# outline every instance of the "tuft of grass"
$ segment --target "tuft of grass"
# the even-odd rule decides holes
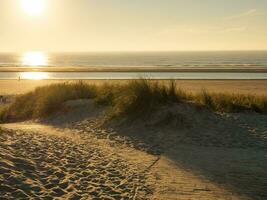
[[[121,89],[121,85],[116,84],[112,84],[104,83],[103,85],[99,86],[96,88],[96,92],[95,103],[99,105],[106,106],[112,106],[114,103],[114,98],[115,100],[116,96],[119,96]]]
[[[248,95],[219,93],[211,93],[204,90],[197,94],[193,95],[179,88],[175,81],[170,81],[168,84],[155,81],[141,79],[129,81],[125,84],[105,84],[96,86],[94,85],[86,84],[83,82],[56,84],[38,88],[31,92],[18,96],[12,104],[0,110],[0,121],[4,122],[17,121],[46,117],[62,109],[63,103],[69,100],[82,99],[94,99],[97,105],[111,106],[111,116],[113,117],[128,116],[137,117],[149,115],[151,113],[160,106],[174,103],[187,102],[199,104],[209,108],[214,111],[223,112],[235,112],[252,111],[265,114],[267,113],[267,96]]]
[[[69,100],[82,99],[92,98],[95,97],[96,92],[95,86],[86,84],[82,82],[78,82],[76,83],[70,83],[56,84],[43,87],[36,88],[33,92],[31,92],[18,96],[13,103],[9,106],[3,109],[3,110],[0,114],[0,121],[18,121],[36,118],[40,118],[48,116],[58,111],[62,108],[63,103]]]
[[[252,111],[263,114],[267,113],[267,97],[265,96],[260,96],[248,94],[247,95],[243,94],[238,94],[216,93],[211,93],[204,90],[201,94],[196,95],[195,100],[196,101],[201,103],[202,104],[215,111],[224,112],[237,112]]]
[[[134,80],[130,81],[126,84],[119,87],[115,88],[113,97],[110,102],[113,107],[112,115],[117,116],[128,115],[135,116],[139,116],[140,114],[145,115],[152,111],[159,106],[162,105],[175,102],[177,103],[182,101],[186,99],[187,97],[186,93],[179,89],[178,91],[177,87],[176,82],[171,80],[169,84],[159,84],[158,82],[154,82],[143,79],[138,80]]]

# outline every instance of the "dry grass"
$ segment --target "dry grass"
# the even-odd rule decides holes
[[[88,85],[81,82],[77,82],[79,83],[75,83],[69,84],[70,83],[56,84],[37,88],[32,92],[31,92],[18,96],[12,104],[2,110],[0,114],[0,121],[17,121],[30,119],[35,118],[40,118],[45,117],[55,112],[59,111],[62,107],[63,103],[69,100],[93,98],[95,95],[95,85]]]
[[[127,84],[115,87],[113,90],[109,90],[109,95],[104,95],[107,96],[106,102],[113,107],[112,114],[114,116],[120,116],[127,115],[138,116],[141,114],[146,115],[154,109],[161,105],[171,103],[177,103],[187,99],[188,98],[186,93],[179,89],[178,90],[175,81],[171,81],[168,85],[164,84],[160,84],[156,82],[150,82],[152,81],[141,79],[143,80],[137,80],[129,81]],[[103,100],[103,96],[99,96]]]
[[[252,111],[260,113],[267,113],[267,97],[263,96],[220,93],[211,93],[204,91],[200,93],[192,95],[190,92],[179,89],[175,81],[170,81],[169,84],[161,84],[157,82],[142,79],[142,80],[129,81],[127,84],[105,84],[97,86],[90,84],[86,84],[82,82],[74,83],[62,83],[38,88],[32,92],[27,93],[23,95],[18,96],[12,104],[4,108],[0,112],[0,121],[4,122],[25,120],[29,119],[46,117],[62,109],[63,103],[69,100],[93,98],[98,105],[112,106],[112,116],[124,116],[128,115],[135,116],[145,115],[150,113],[159,106],[173,103],[186,102],[190,101],[207,107],[215,111],[224,112],[235,112]]]
[[[197,101],[215,111],[224,112],[235,112],[252,111],[265,114],[267,113],[267,96],[263,96],[239,94],[219,93],[212,93],[206,92],[205,90],[201,93],[196,95],[194,99]]]

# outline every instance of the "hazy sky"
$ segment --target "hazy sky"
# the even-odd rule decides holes
[[[30,0],[0,0],[0,52],[45,51],[144,51],[191,50],[230,50],[267,49],[267,0],[44,0],[43,12],[38,15],[33,15],[22,5],[22,1],[32,1]]]

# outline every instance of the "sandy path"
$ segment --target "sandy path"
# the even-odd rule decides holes
[[[106,152],[103,146],[97,146],[96,142],[82,141],[77,137],[64,136],[60,133],[55,131],[48,134],[43,134],[42,131],[35,132],[33,127],[31,131],[19,130],[7,130],[1,131],[0,138],[0,180],[1,184],[0,193],[0,197],[6,199],[17,199],[19,198],[26,199],[30,198],[35,199],[52,199],[56,197],[63,199],[136,199],[145,199],[150,191],[145,182],[145,174],[133,164],[120,157],[112,152]],[[29,129],[31,127],[26,125]]]
[[[143,144],[135,144],[123,136],[118,136],[115,131],[98,128],[94,120],[85,121],[74,125],[71,129],[60,129],[38,124],[13,124],[3,125],[4,129],[0,134],[0,199],[35,199],[127,199],[140,200],[144,199],[163,200],[219,200],[246,200],[255,198],[264,200],[266,196],[265,192],[267,177],[264,168],[266,161],[266,150],[245,150],[234,148],[222,148],[190,146],[178,146],[167,151],[158,153]]]
[[[210,147],[194,145],[185,145],[181,144],[173,145],[168,149],[162,149],[157,146],[151,146],[147,143],[143,143],[144,141],[132,138],[131,139],[126,135],[120,135],[115,132],[111,135],[107,132],[103,132],[94,128],[94,122],[86,121],[79,123],[74,126],[77,129],[82,131],[88,129],[96,133],[98,138],[108,137],[117,142],[115,146],[120,146],[120,144],[125,144],[128,146],[133,146],[137,149],[147,152],[155,156],[149,159],[147,156],[137,159],[138,156],[132,155],[136,162],[141,163],[147,159],[151,166],[145,168],[148,169],[148,181],[153,190],[153,194],[149,198],[155,200],[215,200],[237,200],[260,199],[266,199],[267,195],[266,191],[267,175],[265,169],[267,163],[266,150],[262,149],[247,149],[228,147]],[[139,130],[143,134],[153,134],[145,130]],[[123,149],[121,154],[128,155],[130,153],[125,153],[125,149]],[[140,154],[140,151],[135,150],[136,154]]]

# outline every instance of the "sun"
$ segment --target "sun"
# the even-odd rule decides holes
[[[34,16],[38,16],[42,14],[45,8],[45,0],[20,0],[22,8],[28,15]]]

